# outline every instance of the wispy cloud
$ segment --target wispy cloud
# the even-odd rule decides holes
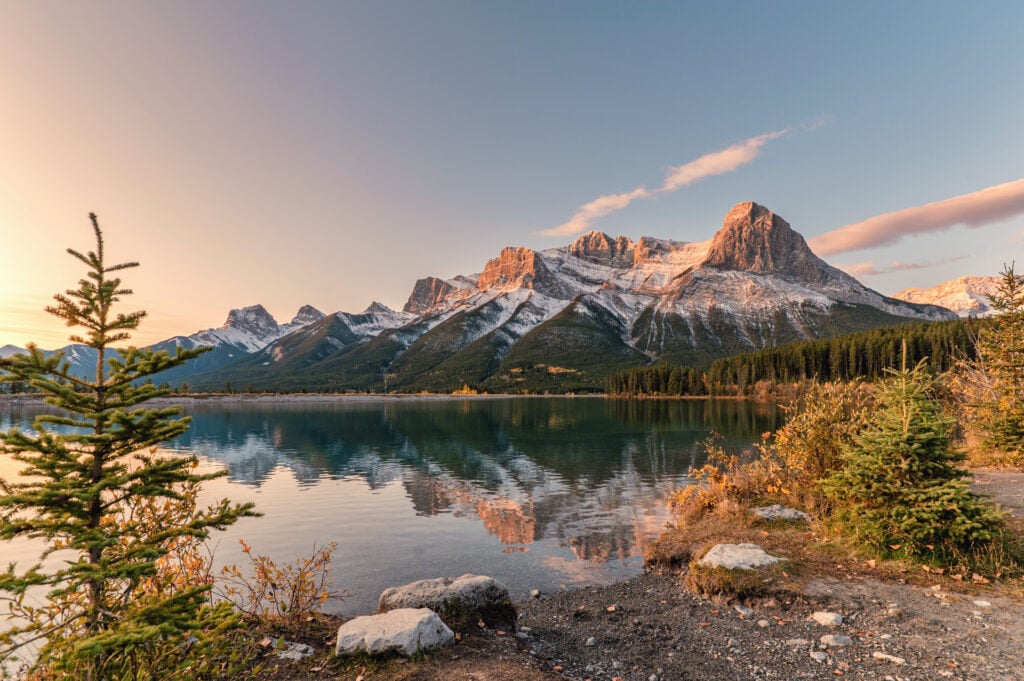
[[[821,256],[827,256],[849,251],[892,244],[909,235],[944,231],[958,225],[976,228],[1011,218],[1024,213],[1024,178],[948,199],[884,214],[845,226],[810,239],[809,244],[814,252]]]
[[[599,218],[623,209],[636,200],[651,198],[660,194],[672,192],[708,177],[729,173],[757,158],[766,143],[792,133],[792,127],[753,137],[714,152],[709,153],[684,164],[670,168],[661,186],[653,191],[641,186],[626,192],[603,195],[579,207],[568,221],[556,227],[537,232],[545,236],[565,236],[577,234],[589,230]]]
[[[753,137],[718,151],[709,153],[687,163],[670,169],[659,192],[671,192],[707,177],[725,174],[751,162],[759,155],[762,148],[767,142],[788,134],[792,131],[788,128]]]
[[[557,227],[542,231],[539,233],[546,236],[564,236],[577,234],[589,229],[597,219],[616,211],[621,210],[637,199],[649,197],[652,193],[643,187],[638,187],[632,191],[623,193],[603,195],[580,207],[568,221]]]
[[[855,277],[882,275],[898,271],[924,269],[964,259],[967,255],[963,255],[935,261],[929,261],[914,263],[906,263],[895,261],[886,266],[878,266],[873,262],[867,262],[848,264],[835,264],[838,268]]]

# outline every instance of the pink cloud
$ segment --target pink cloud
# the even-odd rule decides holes
[[[875,276],[900,271],[924,269],[964,259],[966,255],[962,255],[937,261],[929,261],[914,263],[906,263],[895,261],[886,266],[876,266],[874,262],[866,262],[850,264],[835,264],[835,266],[854,277]]]
[[[636,199],[647,199],[659,194],[673,192],[707,177],[725,174],[753,161],[767,142],[789,134],[792,130],[788,128],[753,137],[720,150],[706,154],[692,161],[669,169],[661,187],[655,190],[648,190],[641,186],[628,192],[604,195],[579,207],[568,221],[556,227],[537,232],[545,236],[565,236],[577,234],[589,230],[599,218],[623,209]]]
[[[706,177],[725,174],[751,162],[759,155],[762,148],[767,142],[788,134],[790,130],[786,129],[768,133],[753,137],[718,151],[709,153],[687,163],[670,169],[659,192],[670,192],[691,184]]]
[[[623,193],[603,195],[580,207],[566,223],[538,233],[545,236],[562,236],[578,234],[589,229],[593,224],[599,218],[627,207],[631,202],[639,198],[646,198],[652,194],[643,187],[638,187],[632,191]]]
[[[809,244],[814,252],[821,256],[828,256],[843,252],[892,244],[909,235],[944,231],[961,224],[973,229],[1024,213],[1024,178],[941,201],[879,215],[860,222],[847,225],[810,239]]]

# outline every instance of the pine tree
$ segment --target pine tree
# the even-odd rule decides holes
[[[986,445],[996,449],[1011,452],[1024,452],[1024,277],[1015,274],[1012,263],[1001,272],[996,292],[990,298],[990,305],[998,313],[993,324],[981,330],[978,343],[979,361],[989,379],[995,400],[980,406]]]
[[[947,563],[978,545],[993,539],[1001,521],[999,513],[982,498],[971,492],[966,478],[968,474],[956,465],[965,457],[951,446],[952,420],[943,414],[940,404],[930,396],[934,380],[925,372],[925,359],[909,370],[904,359],[903,367],[884,383],[879,396],[880,407],[869,423],[842,452],[843,466],[823,481],[823,490],[836,504],[839,513],[859,537],[882,552],[932,559]]]
[[[13,563],[0,577],[0,592],[6,592],[13,611],[30,619],[0,635],[0,660],[29,642],[43,642],[35,666],[59,677],[98,680],[112,678],[198,678],[196,662],[189,653],[207,646],[212,631],[222,631],[231,621],[230,606],[211,606],[208,585],[204,580],[168,582],[154,589],[160,559],[176,546],[203,540],[213,528],[221,529],[245,515],[253,515],[250,505],[233,505],[226,499],[204,510],[195,509],[194,498],[201,483],[222,474],[197,474],[195,459],[161,455],[155,446],[187,431],[189,422],[176,407],[144,408],[139,405],[169,392],[145,379],[198,356],[202,350],[177,349],[176,355],[131,347],[116,351],[144,319],[145,312],[115,313],[115,303],[131,292],[114,273],[138,266],[133,261],[108,267],[105,261],[103,236],[95,214],[90,214],[97,249],[84,254],[68,249],[88,270],[76,288],[54,296],[56,303],[46,311],[85,331],[71,336],[70,341],[87,345],[98,352],[94,380],[75,377],[60,353],[47,357],[33,344],[28,353],[0,361],[0,369],[42,393],[61,413],[37,416],[32,432],[9,431],[0,435],[0,450],[22,464],[22,481],[0,480],[0,535],[1,539],[30,538],[46,542],[41,559],[56,553],[62,560],[53,567],[34,566],[20,573]],[[31,606],[25,596],[45,593],[47,606]],[[175,519],[163,525],[160,518]]]

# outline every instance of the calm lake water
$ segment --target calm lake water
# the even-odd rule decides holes
[[[474,573],[491,575],[506,583],[518,599],[534,588],[549,592],[563,587],[608,583],[637,574],[642,570],[642,548],[669,520],[663,500],[672,489],[688,483],[687,470],[704,462],[703,442],[714,432],[723,435],[731,448],[743,449],[780,424],[782,412],[773,405],[729,400],[613,400],[598,398],[393,399],[320,402],[191,403],[184,410],[194,419],[190,432],[167,446],[171,450],[200,456],[204,469],[227,468],[229,476],[207,484],[207,496],[255,502],[263,518],[245,519],[215,537],[215,562],[245,564],[237,540],[242,537],[258,551],[284,563],[311,552],[314,544],[339,543],[334,562],[335,585],[351,595],[330,605],[347,616],[372,612],[382,589],[418,579]],[[0,404],[0,429],[27,427],[42,407]],[[39,547],[24,543],[0,545],[0,562],[36,560]],[[16,469],[0,455],[0,475],[11,477]]]

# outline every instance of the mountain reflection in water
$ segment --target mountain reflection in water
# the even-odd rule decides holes
[[[255,501],[266,516],[230,529],[217,558],[234,563],[233,538],[239,536],[281,560],[309,552],[311,542],[339,541],[335,563],[337,583],[356,595],[341,608],[347,615],[370,611],[381,589],[407,580],[473,572],[502,578],[520,596],[533,587],[549,590],[569,584],[605,583],[639,572],[643,545],[659,533],[668,519],[663,500],[672,489],[688,483],[687,470],[704,462],[703,442],[714,432],[722,435],[730,449],[745,448],[778,425],[781,413],[774,405],[728,400],[616,400],[597,398],[397,399],[379,401],[210,403],[194,401],[185,406],[194,423],[188,433],[168,445],[169,450],[195,454],[228,468],[228,482],[215,487],[215,495]],[[5,420],[28,423],[15,409]]]

